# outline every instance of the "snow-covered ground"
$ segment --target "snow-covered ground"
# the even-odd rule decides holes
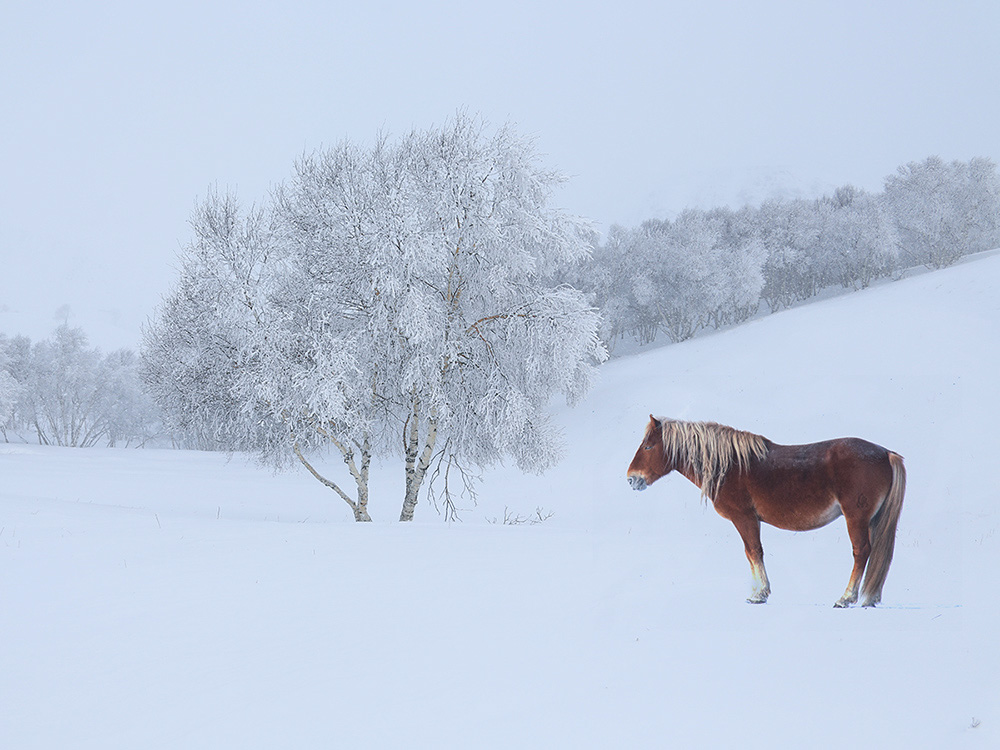
[[[0,444],[0,746],[7,748],[489,748],[836,747],[859,742],[871,747],[1000,747],[1000,494],[997,479],[1000,351],[1000,255],[995,251],[952,268],[780,313],[716,335],[611,362],[585,404],[555,410],[568,438],[564,462],[541,478],[504,468],[486,473],[479,505],[448,525],[423,500],[414,524],[400,526],[401,468],[386,464],[373,475],[372,524],[354,524],[345,504],[303,472],[274,475],[242,457],[167,451],[76,450]],[[910,478],[893,563],[879,609],[834,610],[850,571],[851,553],[842,520],[804,535],[764,528],[765,554],[773,592],[766,606],[748,605],[749,571],[736,530],[699,501],[697,488],[673,475],[642,494],[631,492],[623,476],[650,413],[723,422],[790,444],[856,434],[904,454]],[[489,524],[506,510],[529,516],[538,507],[555,515],[540,526]]]

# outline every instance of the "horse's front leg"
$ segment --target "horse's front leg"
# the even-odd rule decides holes
[[[751,596],[747,599],[747,603],[765,603],[770,593],[770,587],[763,560],[763,550],[760,538],[760,521],[756,514],[745,514],[730,519],[734,524],[744,542],[746,555],[751,567],[752,585]]]

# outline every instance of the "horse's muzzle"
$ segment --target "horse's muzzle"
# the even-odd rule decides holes
[[[633,490],[640,491],[645,490],[648,486],[646,480],[640,476],[633,475],[628,477],[628,481]]]

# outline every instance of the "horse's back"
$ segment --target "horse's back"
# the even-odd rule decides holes
[[[761,520],[778,527],[793,530],[809,530],[825,525],[845,512],[849,513],[861,505],[880,503],[891,485],[892,475],[888,449],[865,440],[851,437],[800,445],[770,444],[768,454],[752,466],[745,476],[746,486]]]
[[[864,439],[853,437],[848,437],[808,444],[790,445],[770,444],[768,453],[761,462],[761,467],[764,471],[783,472],[805,472],[826,474],[831,481],[844,472],[853,473],[864,467],[881,467],[891,474],[888,449]]]

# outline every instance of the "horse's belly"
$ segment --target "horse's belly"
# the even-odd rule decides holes
[[[833,501],[826,509],[821,511],[817,514],[812,522],[805,530],[812,530],[826,525],[843,515],[839,502]]]
[[[800,496],[795,503],[775,503],[761,502],[755,503],[760,519],[770,525],[790,531],[805,531],[817,529],[828,524],[842,515],[842,508],[834,497],[821,497],[804,499]]]

